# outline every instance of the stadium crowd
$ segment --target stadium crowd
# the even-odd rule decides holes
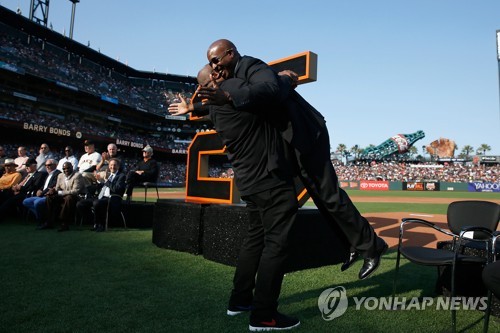
[[[346,165],[339,162],[334,163],[338,176],[339,180],[380,180],[406,182],[428,180],[444,182],[470,182],[474,181],[495,183],[500,181],[500,165],[477,165],[470,163],[465,164],[461,163],[450,163],[438,164],[429,162],[425,163],[410,163],[391,161],[385,161],[383,162],[356,162],[352,164]]]
[[[63,128],[69,130],[73,133],[79,132],[84,133],[91,133],[104,139],[109,138],[116,138],[133,142],[143,142],[157,148],[170,149],[187,149],[187,148],[194,135],[184,134],[182,138],[178,134],[183,130],[188,130],[193,133],[204,131],[208,129],[205,124],[190,126],[186,129],[178,125],[171,125],[168,132],[159,137],[155,133],[142,135],[134,133],[110,122],[106,123],[94,123],[87,121],[81,121],[80,117],[76,115],[69,115],[62,119],[38,113],[25,105],[21,106],[16,106],[4,102],[0,102],[0,119],[4,119],[9,120],[59,128]]]
[[[178,90],[172,87],[167,82],[149,79],[129,78],[111,69],[105,68],[78,55],[73,54],[65,50],[37,38],[30,38],[26,35],[3,26],[0,32],[0,61],[16,66],[31,74],[61,83],[70,88],[75,88],[81,91],[100,96],[105,96],[120,103],[165,116],[169,103],[176,99],[176,93],[181,93],[188,97],[192,95],[194,86],[186,85]]]

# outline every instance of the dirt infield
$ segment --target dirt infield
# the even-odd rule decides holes
[[[399,228],[402,218],[417,218],[424,219],[431,222],[436,223],[439,227],[447,229],[446,215],[438,214],[428,214],[405,212],[392,212],[388,213],[370,213],[364,215],[368,220],[379,236],[380,236],[389,244],[390,248],[396,248],[399,240]],[[444,235],[430,228],[416,225],[405,228],[403,243],[406,245],[415,245],[436,248],[437,241],[450,240],[450,237]]]
[[[447,229],[446,219],[446,215],[438,214],[427,214],[408,212],[392,212],[388,213],[369,213],[364,215],[379,235],[385,239],[391,248],[396,248],[398,243],[399,235],[399,228],[402,218],[420,218],[435,223],[440,227]],[[449,240],[449,237],[434,231],[430,228],[418,226],[412,226],[405,230],[405,238],[403,242],[408,245],[417,245],[435,248],[438,241]],[[458,199],[451,198],[425,198],[393,197],[379,197],[351,196],[352,202],[383,202],[406,203],[423,203],[448,204]],[[159,198],[172,199],[181,199],[185,197],[185,192],[161,192]],[[156,196],[156,193],[148,193],[148,197],[152,196]],[[491,200],[499,203],[500,200]]]

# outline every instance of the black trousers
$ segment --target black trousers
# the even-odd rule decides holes
[[[141,184],[145,182],[154,182],[157,180],[155,179],[151,179],[151,177],[148,177],[143,174],[142,175],[138,174],[134,171],[129,171],[126,178],[126,182],[127,186],[126,189],[126,193],[128,197],[131,197],[133,192],[133,188],[137,185]]]
[[[336,173],[330,159],[330,146],[328,132],[325,130],[314,144],[314,146],[308,153],[302,153],[297,150],[295,152],[297,158],[299,171],[299,176],[318,209],[324,218],[331,223],[335,223],[343,232],[351,246],[351,251],[356,250],[365,258],[374,256],[378,248],[382,246],[382,240],[378,238],[370,224],[359,212],[350,199],[346,192],[339,187],[338,180]]]
[[[284,273],[283,265],[288,253],[288,238],[290,230],[296,218],[298,206],[295,190],[292,186],[279,187],[243,197],[247,204],[250,223],[247,236],[241,248],[233,281],[233,288],[230,300],[230,305],[253,306],[251,316],[260,319],[270,319],[277,310],[279,296]]]
[[[101,225],[105,224],[107,214],[109,214],[109,221],[115,221],[120,213],[121,203],[122,199],[119,197],[114,197],[114,196],[110,198],[106,197],[99,199],[89,199],[81,200],[76,204],[76,208],[79,216],[83,218],[86,223],[92,221],[93,224]],[[93,215],[91,207],[94,213]]]
[[[68,194],[61,196],[56,194],[56,195],[47,196],[46,205],[47,203],[48,218],[47,225],[54,226],[57,221],[60,221],[62,226],[67,226],[72,223],[75,217],[76,205],[79,199],[77,195],[72,194]]]
[[[497,298],[500,298],[500,260],[490,264],[485,267],[482,273],[482,278],[485,285]]]

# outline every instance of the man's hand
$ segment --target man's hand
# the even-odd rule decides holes
[[[194,111],[189,109],[189,105],[187,103],[185,99],[182,95],[178,94],[178,98],[182,101],[179,103],[173,103],[169,105],[168,110],[170,114],[175,115],[183,115],[192,111]]]
[[[285,75],[286,76],[290,77],[292,81],[292,86],[293,88],[297,87],[298,83],[298,78],[299,78],[298,74],[290,70],[284,70],[280,72],[279,71],[278,75],[283,76]]]
[[[198,96],[203,100],[203,105],[222,105],[226,104],[231,103],[232,99],[229,93],[217,87],[201,87],[198,92]]]

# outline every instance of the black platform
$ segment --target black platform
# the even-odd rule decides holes
[[[232,266],[236,265],[240,246],[246,236],[247,222],[247,211],[243,205],[215,205],[186,203],[179,200],[161,200],[157,202],[154,210],[153,227],[153,243],[159,247],[203,255],[206,259]],[[344,261],[348,254],[349,250],[344,239],[327,224],[316,209],[301,208],[290,236],[291,251],[286,270],[291,271],[336,264]]]

